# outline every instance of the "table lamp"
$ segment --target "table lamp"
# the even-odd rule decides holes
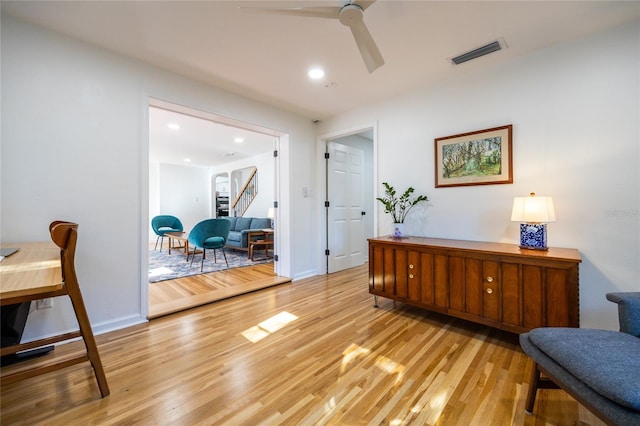
[[[553,201],[551,197],[538,197],[532,192],[529,197],[515,197],[512,212],[511,221],[524,222],[520,224],[520,248],[539,250],[548,250],[547,241],[547,227],[546,223],[555,221],[555,215]]]

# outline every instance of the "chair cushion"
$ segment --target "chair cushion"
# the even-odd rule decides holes
[[[223,246],[225,242],[225,238],[217,236],[215,237],[211,237],[207,238],[204,242],[204,247],[207,248],[219,248]]]
[[[537,328],[529,332],[529,340],[561,366],[592,389],[607,398],[623,406],[640,411],[640,338],[628,334],[615,331],[571,328],[553,328]]]
[[[236,224],[234,230],[237,231],[241,231],[246,229],[250,229],[251,222],[252,218],[250,217],[238,217],[236,221]]]

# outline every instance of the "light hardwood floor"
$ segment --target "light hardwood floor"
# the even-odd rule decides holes
[[[314,277],[228,299],[153,320],[146,324],[96,336],[112,394],[101,400],[91,369],[82,365],[1,387],[1,424],[86,425],[90,424],[147,425],[422,425],[574,425],[578,419],[578,404],[561,390],[541,390],[534,415],[524,414],[524,402],[531,365],[519,348],[516,335],[457,320],[381,298],[380,308],[375,308],[368,292],[367,265],[338,273]],[[51,356],[63,357],[78,350],[78,342],[58,347]]]
[[[148,318],[151,319],[176,312],[258,290],[272,286],[291,282],[290,278],[279,276],[274,273],[273,262],[203,274],[149,284],[149,307]]]

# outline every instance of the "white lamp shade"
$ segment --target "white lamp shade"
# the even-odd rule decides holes
[[[275,208],[272,207],[268,209],[268,212],[267,217],[272,219],[275,218]]]
[[[515,197],[514,200],[512,212],[511,221],[533,223],[544,223],[556,221],[553,201],[551,197],[540,197],[532,195],[528,197]]]

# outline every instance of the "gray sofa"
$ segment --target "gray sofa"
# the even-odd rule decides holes
[[[532,413],[538,388],[562,388],[607,424],[612,425],[640,425],[640,292],[627,293],[607,293],[607,299],[618,304],[620,331],[571,328],[539,328],[520,335],[520,344],[523,350],[534,362],[526,404],[526,411]],[[542,371],[548,379],[543,379],[539,376]]]
[[[225,247],[238,250],[248,251],[249,247],[248,240],[248,233],[251,231],[259,231],[263,229],[271,228],[271,218],[240,217],[224,217],[231,222],[231,227]]]

